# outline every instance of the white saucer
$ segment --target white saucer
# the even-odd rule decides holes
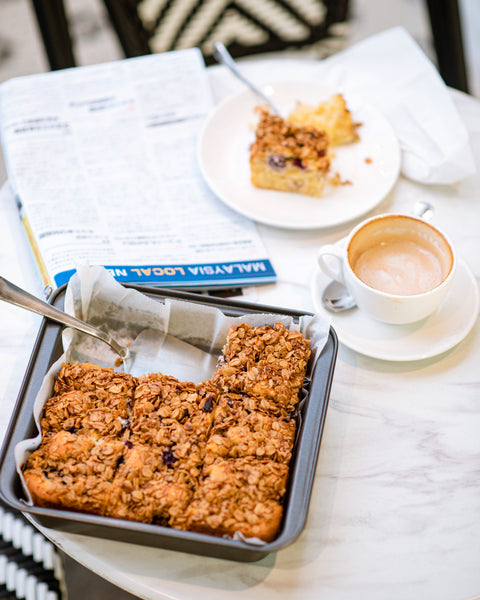
[[[450,292],[437,311],[425,319],[416,323],[407,325],[391,325],[378,322],[356,308],[340,313],[329,312],[322,305],[321,296],[324,289],[329,282],[329,278],[317,268],[312,287],[313,300],[316,311],[328,319],[335,330],[340,342],[349,348],[361,354],[382,360],[397,361],[411,361],[429,358],[442,353],[452,348],[465,338],[477,320],[479,309],[479,289],[475,278],[464,261],[459,260],[455,277]]]

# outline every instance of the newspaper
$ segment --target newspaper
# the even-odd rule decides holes
[[[119,282],[192,288],[227,287],[274,281],[275,272],[254,224],[219,201],[203,181],[196,157],[197,138],[205,118],[214,106],[206,70],[199,49],[189,49],[11,79],[0,86],[0,133],[8,176],[17,200],[24,225],[46,289],[51,290],[67,282],[81,264],[105,266]]]

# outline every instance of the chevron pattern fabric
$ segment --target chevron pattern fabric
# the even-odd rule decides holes
[[[116,5],[113,10],[118,11],[121,3],[126,12],[124,16],[128,22],[127,38],[132,38],[134,24],[139,28],[138,32],[150,52],[161,52],[192,47],[200,47],[208,65],[213,62],[213,45],[215,41],[222,41],[233,55],[237,57],[281,50],[303,48],[314,45],[333,36],[332,24],[347,21],[349,0],[163,0],[117,0],[105,4]],[[135,50],[125,48],[127,56],[137,54]],[[121,19],[117,18],[118,29],[122,26]]]

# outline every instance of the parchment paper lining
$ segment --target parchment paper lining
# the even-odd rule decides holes
[[[124,288],[102,267],[81,267],[68,285],[65,300],[65,310],[104,330],[123,344],[128,344],[134,357],[133,367],[129,371],[136,375],[152,372],[159,372],[174,376],[181,380],[199,383],[213,376],[230,327],[239,323],[246,323],[252,326],[282,322],[288,329],[300,331],[310,342],[312,353],[312,365],[328,339],[329,325],[320,315],[302,315],[297,321],[292,316],[266,313],[247,314],[234,317],[225,315],[221,310],[215,307],[167,298],[162,302],[148,297],[138,291]],[[113,367],[117,357],[107,345],[88,336],[66,329],[63,336],[64,353],[51,367],[45,376],[34,403],[33,417],[39,433],[34,437],[18,443],[14,450],[16,467],[28,504],[33,504],[22,474],[22,466],[31,454],[41,443],[40,423],[43,407],[52,394],[55,378],[63,362],[78,361]],[[302,390],[298,414],[299,420],[307,391],[308,386]],[[252,538],[250,543],[257,545],[264,542]],[[248,543],[247,539],[241,536],[236,538]]]

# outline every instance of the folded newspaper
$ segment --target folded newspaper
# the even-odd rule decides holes
[[[23,222],[46,289],[53,289],[67,282],[78,266],[84,264],[105,266],[119,282],[195,288],[229,287],[274,281],[275,273],[254,223],[232,210],[217,199],[203,181],[196,159],[197,138],[203,121],[213,106],[205,65],[198,49],[190,49],[11,79],[0,86],[0,133],[9,181],[16,196]]]

